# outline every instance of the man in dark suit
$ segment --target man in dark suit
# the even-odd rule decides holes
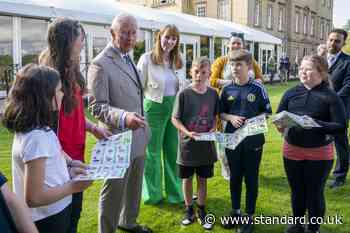
[[[347,38],[347,32],[342,29],[334,29],[328,34],[327,45],[327,51],[328,49],[327,57],[329,68],[330,79],[333,85],[334,89],[342,100],[346,109],[348,117],[350,113],[350,56],[344,54],[341,50],[344,45]],[[343,186],[345,182],[347,173],[349,169],[349,149],[347,133],[347,129],[345,129],[343,133],[334,137],[335,144],[337,155],[337,161],[336,166],[333,172],[335,179],[330,186],[332,188]]]

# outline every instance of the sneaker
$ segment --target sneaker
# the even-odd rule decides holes
[[[237,233],[252,233],[254,228],[253,220],[250,217],[248,221],[249,222],[246,222],[242,223],[237,231]]]
[[[206,218],[207,214],[204,208],[199,208],[197,212],[198,220],[199,224],[206,230],[211,230],[213,227],[213,223],[210,222],[210,223],[206,221]]]
[[[191,207],[187,207],[186,210],[184,217],[181,222],[182,225],[186,226],[192,224],[195,220],[195,216],[196,218],[194,211],[193,206],[189,206]]]
[[[225,217],[227,221],[221,221],[221,224],[223,228],[228,229],[232,229],[239,225],[240,223],[241,225],[241,221],[242,215],[240,214],[235,214],[231,213],[229,216],[225,216]]]
[[[286,230],[285,233],[304,233],[305,231],[305,229],[303,225],[299,224],[291,224],[293,225],[289,225]]]

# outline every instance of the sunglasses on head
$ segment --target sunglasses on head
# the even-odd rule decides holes
[[[231,37],[237,37],[242,39],[243,41],[244,39],[244,33],[231,32]]]

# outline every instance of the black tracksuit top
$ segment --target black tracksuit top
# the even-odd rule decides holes
[[[309,90],[302,84],[300,84],[286,91],[282,98],[276,113],[278,113],[284,110],[299,115],[307,115],[315,120],[319,124],[323,127],[320,128],[304,129],[300,127],[291,127],[288,132],[285,138],[288,143],[292,145],[308,148],[313,148],[327,145],[333,141],[332,135],[344,132],[347,128],[347,122],[344,105],[336,93],[330,89],[327,83],[323,82],[322,83]]]

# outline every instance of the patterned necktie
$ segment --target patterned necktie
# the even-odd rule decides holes
[[[131,66],[130,59],[128,55],[129,54],[124,54],[123,57],[124,61],[127,65]]]

